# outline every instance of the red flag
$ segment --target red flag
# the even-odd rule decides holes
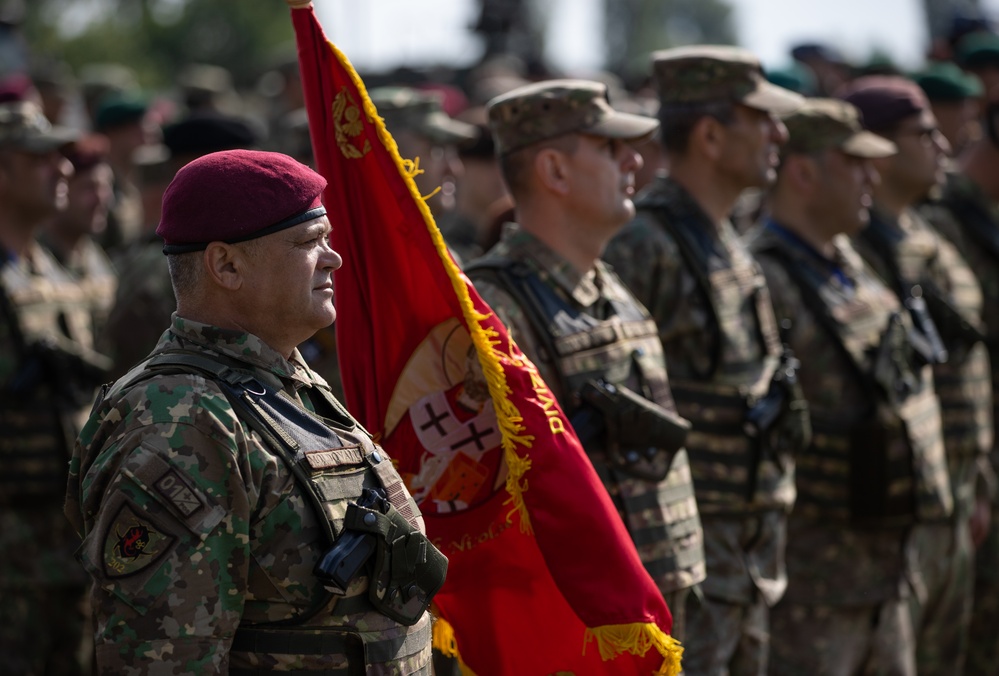
[[[350,410],[389,452],[423,511],[429,536],[450,560],[447,581],[435,600],[441,619],[435,625],[435,645],[457,652],[467,670],[479,674],[622,674],[677,673],[682,649],[668,634],[672,620],[663,597],[642,566],[631,540],[575,435],[547,386],[453,261],[413,180],[419,160],[403,160],[348,59],[326,39],[308,0],[286,0],[292,6],[305,99],[318,171],[330,181],[324,199],[333,227],[333,243],[346,262],[335,278],[341,372]]]

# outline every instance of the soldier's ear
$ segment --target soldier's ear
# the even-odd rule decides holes
[[[720,158],[724,148],[727,129],[723,123],[711,116],[702,116],[693,126],[690,133],[688,144],[689,148],[709,159],[716,160]]]
[[[553,148],[543,148],[537,152],[534,158],[533,165],[534,174],[539,183],[547,189],[559,195],[565,195],[569,192],[568,169],[566,162],[566,156],[558,150]]]
[[[203,253],[202,259],[206,274],[211,283],[226,290],[235,291],[242,287],[247,268],[243,253],[238,247],[220,242],[211,242]]]

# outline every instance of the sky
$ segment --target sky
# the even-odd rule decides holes
[[[888,52],[901,65],[912,69],[921,66],[928,41],[922,10],[922,0],[728,0],[733,7],[739,43],[759,55],[765,66],[780,67],[787,64],[789,46],[802,41],[824,41],[837,47],[851,59],[864,63],[876,47]],[[366,0],[362,2],[344,2],[340,0],[315,0],[316,11],[329,37],[339,46],[359,69],[383,71],[402,64],[419,65],[445,64],[464,65],[474,62],[482,51],[476,37],[467,30],[476,17],[478,3],[474,0]],[[582,75],[600,68],[603,58],[602,45],[600,13],[604,0],[543,0],[543,6],[551,18],[546,56],[559,69],[570,75]],[[999,0],[980,0],[986,11],[999,19]]]

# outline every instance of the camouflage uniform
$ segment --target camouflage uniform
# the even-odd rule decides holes
[[[999,422],[999,211],[977,185],[963,174],[951,172],[941,198],[924,206],[922,212],[932,223],[959,251],[977,276],[983,295],[982,313],[986,330],[986,342],[991,362],[992,402],[993,425]],[[988,536],[975,553],[974,599],[970,629],[968,656],[965,673],[979,675],[992,674],[999,656],[999,643],[996,639],[995,628],[999,620],[999,511],[994,507]],[[993,439],[991,462],[993,469],[999,468],[999,456]]]
[[[101,378],[99,356],[93,354],[93,373],[82,360],[90,358],[90,317],[80,289],[48,252],[36,244],[21,259],[5,261],[0,273],[0,363],[0,425],[4,431],[0,445],[0,459],[4,468],[0,483],[0,665],[14,673],[41,673],[46,667],[60,673],[80,673],[87,662],[85,642],[88,611],[85,602],[85,576],[71,556],[79,541],[62,514],[67,462],[74,439],[90,406],[92,394]]]
[[[97,242],[89,237],[84,237],[70,259],[64,261],[55,249],[50,247],[50,250],[69,275],[80,288],[81,302],[88,309],[91,316],[91,327],[93,334],[86,342],[91,345],[96,344],[96,340],[103,330],[111,311],[118,286],[118,276],[109,258]],[[43,244],[48,243],[45,237],[39,237]]]
[[[116,266],[119,272],[119,283],[116,295],[104,329],[98,339],[98,346],[114,360],[113,377],[120,377],[150,353],[161,335],[161,327],[168,324],[170,316],[177,307],[161,239],[153,233],[144,239],[131,245],[116,258]]]
[[[898,222],[875,210],[870,224],[857,238],[857,250],[903,299],[917,283],[948,353],[947,361],[933,366],[935,388],[940,398],[944,438],[954,499],[953,517],[917,526],[913,531],[912,554],[917,560],[921,578],[912,599],[920,673],[947,673],[963,665],[972,605],[973,555],[968,522],[976,496],[976,485],[993,443],[991,368],[985,344],[969,336],[981,327],[982,291],[974,274],[950,242],[945,241],[913,210],[906,211]]]
[[[252,335],[175,318],[151,357],[181,349],[248,372],[261,388],[277,390],[292,409],[319,413],[326,434],[335,433],[343,446],[301,447],[303,459],[295,466],[306,470],[322,498],[324,514],[281,455],[236,411],[218,381],[192,372],[133,370],[102,398],[81,435],[71,465],[67,514],[85,538],[79,556],[94,580],[91,591],[97,620],[97,656],[101,673],[140,673],[154,666],[157,673],[229,673],[233,675],[292,670],[332,674],[430,674],[430,619],[426,613],[409,628],[376,611],[368,597],[368,576],[354,577],[344,597],[327,594],[312,571],[328,546],[326,520],[340,539],[347,501],[356,499],[363,486],[385,485],[413,527],[423,523],[396,473],[362,431],[326,393],[326,384],[305,366],[296,350],[288,361]],[[284,418],[285,433],[301,440],[304,423]]]
[[[792,234],[770,225],[757,234],[751,245],[773,291],[776,316],[792,325],[786,336],[794,352],[808,357],[800,369],[801,384],[809,404],[814,436],[811,447],[796,459],[797,503],[789,518],[787,558],[789,583],[786,595],[772,611],[773,633],[782,639],[772,645],[771,673],[780,675],[878,673],[915,674],[915,644],[908,609],[908,580],[914,575],[905,551],[913,518],[939,518],[950,510],[951,499],[940,427],[940,416],[929,367],[920,369],[921,389],[885,414],[886,399],[874,389],[875,357],[893,315],[902,309],[895,295],[864,266],[845,238],[837,240],[835,260],[827,260]],[[877,457],[880,450],[885,458],[906,458],[904,470],[868,489],[920,495],[892,514],[860,517],[855,494],[863,489],[855,474],[872,473],[873,465],[859,456]],[[930,468],[929,472],[913,473],[912,467]]]
[[[683,608],[688,589],[705,579],[703,540],[686,451],[680,449],[673,456],[665,478],[657,482],[632,476],[612,464],[607,445],[600,437],[588,435],[579,422],[581,382],[588,377],[599,378],[643,392],[666,409],[675,410],[669,391],[660,347],[650,317],[606,266],[599,262],[596,270],[583,275],[531,234],[512,225],[504,233],[500,242],[468,272],[478,292],[509,328],[512,338],[534,363],[573,422],[596,469],[638,547],[640,558],[666,598],[674,617],[674,636],[683,641]],[[592,337],[588,348],[572,351],[569,345],[588,336],[585,330],[571,335],[554,328],[549,336],[544,336],[525,299],[509,288],[503,277],[488,273],[493,265],[506,270],[519,263],[513,274],[530,275],[540,281],[548,300],[579,316],[582,323],[591,325],[596,333],[617,327],[603,345]],[[552,354],[553,341],[562,347],[557,356]],[[620,354],[624,354],[626,363],[622,373]],[[640,333],[646,324],[650,333]]]
[[[673,636],[684,639],[684,601],[689,589],[705,577],[701,529],[682,437],[666,438],[685,423],[676,416],[654,323],[608,268],[597,260],[589,271],[581,271],[530,231],[511,224],[489,254],[465,268],[480,294],[510,329],[511,336],[534,362],[569,417],[634,542],[644,566],[663,593],[673,613]],[[609,104],[605,85],[580,80],[555,80],[519,88],[489,103],[490,122],[500,156],[529,151],[544,141],[575,133],[627,140],[649,136],[659,126],[655,121],[613,110]],[[620,433],[618,420],[632,410],[623,400],[627,392],[658,410],[655,421],[647,420],[648,437],[634,442]],[[534,180],[532,173],[517,176],[521,181]],[[529,222],[532,227],[545,228],[547,223]],[[562,203],[550,202],[553,209],[563,210]],[[536,212],[526,209],[528,220]]]
[[[775,452],[762,439],[750,438],[745,429],[747,410],[767,395],[781,356],[780,341],[764,279],[728,220],[716,224],[686,190],[672,179],[660,176],[643,189],[635,201],[639,214],[609,245],[604,256],[658,324],[677,408],[694,425],[686,443],[704,532],[707,577],[701,585],[703,596],[688,603],[688,636],[683,663],[690,674],[765,673],[769,648],[768,610],[782,597],[787,584],[785,564],[786,516],[794,501],[794,466],[791,446]],[[702,105],[742,105],[772,113],[799,107],[802,98],[766,82],[757,58],[738,48],[703,46],[654,53],[653,68],[660,95],[661,115]],[[780,433],[766,435],[771,439],[796,436],[786,405],[781,407]]]

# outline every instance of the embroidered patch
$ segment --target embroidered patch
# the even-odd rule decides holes
[[[305,457],[307,462],[312,469],[318,471],[334,468],[345,465],[358,465],[364,462],[364,454],[359,445],[339,448],[313,451],[305,451]]]
[[[110,578],[116,578],[128,576],[140,571],[155,562],[171,546],[175,539],[172,535],[164,532],[145,516],[139,517],[129,505],[124,505],[111,523],[105,536],[104,551],[105,574]]]
[[[186,517],[192,515],[203,506],[199,496],[191,490],[181,476],[175,470],[169,470],[158,479],[154,485],[157,491],[168,500]]]

